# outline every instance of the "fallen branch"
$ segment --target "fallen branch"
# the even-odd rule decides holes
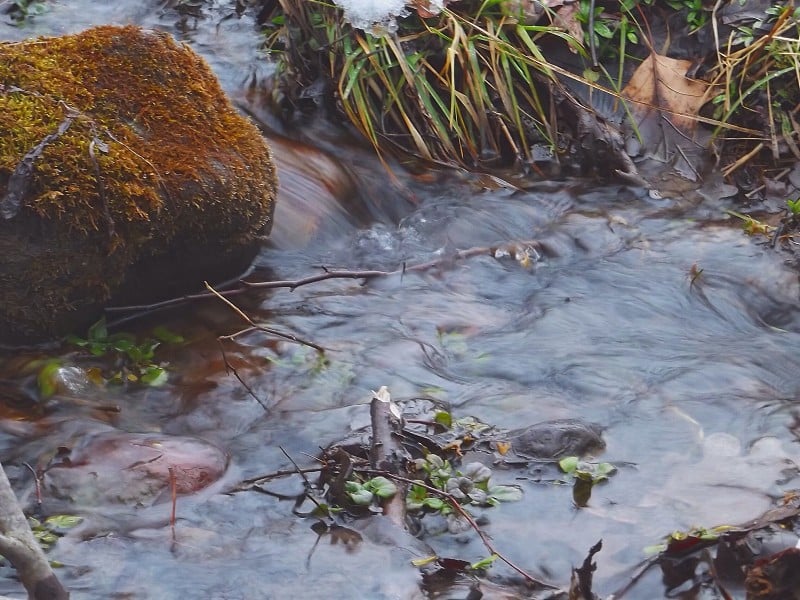
[[[256,330],[290,341],[313,348],[324,355],[325,350],[322,346],[298,337],[293,334],[285,333],[256,323],[232,302],[223,296],[221,292],[216,291],[211,285],[206,282],[205,285],[212,295],[217,297],[236,312],[240,317],[248,323],[250,327],[230,335],[224,336],[219,336],[220,341],[226,339],[231,340],[240,335]]]
[[[378,391],[373,393],[370,408],[372,431],[372,439],[370,453],[370,464],[374,469],[389,472],[395,475],[405,474],[404,464],[409,460],[408,452],[404,449],[399,436],[403,428],[402,416],[400,412],[392,402],[387,386],[382,386]],[[396,493],[390,498],[383,502],[383,514],[401,529],[406,530],[406,507],[407,485],[401,481]]]
[[[30,600],[61,600],[69,598],[69,594],[57,578],[34,535],[12,489],[4,470],[0,463],[0,554],[10,561],[15,568],[23,585],[28,593]]]
[[[497,259],[509,256],[522,263],[535,262],[539,258],[542,248],[540,242],[533,240],[507,242],[493,246],[477,247],[461,250],[426,262],[409,265],[405,264],[399,268],[391,271],[377,270],[356,270],[336,269],[320,266],[323,272],[294,280],[254,281],[239,280],[239,286],[227,290],[200,292],[149,304],[119,306],[105,308],[107,313],[149,313],[193,301],[214,298],[226,298],[242,294],[252,289],[276,289],[285,288],[293,291],[299,287],[331,279],[358,279],[365,280],[426,271],[439,267],[450,267],[457,261],[479,256],[490,256]]]

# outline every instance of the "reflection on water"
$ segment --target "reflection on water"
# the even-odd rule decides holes
[[[353,422],[363,423],[369,391],[387,384],[396,398],[430,395],[451,402],[454,412],[511,429],[549,419],[577,417],[605,425],[606,460],[625,466],[608,484],[596,490],[588,509],[575,510],[568,488],[527,484],[525,500],[491,510],[487,531],[508,557],[533,573],[563,583],[598,538],[605,540],[596,577],[597,592],[607,594],[643,556],[642,550],[675,529],[742,521],[756,516],[796,485],[799,454],[792,426],[800,381],[800,322],[797,275],[783,264],[782,257],[721,219],[723,202],[680,197],[657,201],[622,186],[597,187],[578,181],[484,188],[479,178],[441,174],[434,182],[396,170],[405,188],[397,189],[370,155],[343,143],[336,156],[359,189],[341,188],[335,200],[366,204],[372,221],[323,218],[305,250],[289,242],[263,249],[256,266],[282,280],[314,273],[318,266],[387,268],[446,255],[453,250],[515,239],[540,239],[545,252],[529,269],[510,259],[474,258],[447,268],[368,282],[332,281],[243,300],[249,314],[327,347],[330,365],[322,366],[312,350],[251,332],[228,346],[228,358],[270,411],[266,412],[226,370],[214,337],[238,328],[236,317],[210,302],[162,316],[191,342],[168,351],[174,377],[165,388],[124,393],[111,387],[90,400],[122,407],[117,415],[63,400],[34,424],[21,421],[20,403],[30,402],[30,386],[13,400],[0,429],[2,459],[35,462],[91,423],[129,431],[191,436],[213,443],[230,455],[227,483],[288,467],[279,446],[298,459],[345,434]],[[407,562],[420,551],[362,532],[363,543],[352,549],[317,538],[307,522],[292,515],[289,504],[257,493],[181,498],[175,545],[158,506],[124,515],[87,510],[90,532],[65,537],[52,554],[67,567],[60,573],[78,597],[177,598],[184,594],[208,598],[411,597],[419,575]],[[163,27],[184,38],[208,58],[229,91],[236,93],[254,72],[258,40],[249,17],[220,19],[230,13],[227,2],[211,2],[205,18],[184,20],[158,2],[103,3],[67,0],[53,5],[27,29],[0,28],[5,39],[80,29],[93,23],[134,23]],[[472,535],[455,544],[447,537],[429,541],[439,552],[472,561],[485,557],[485,549]],[[20,379],[7,357],[0,379]],[[15,582],[0,578],[0,594],[18,591]],[[662,594],[659,581],[653,581],[652,598]]]

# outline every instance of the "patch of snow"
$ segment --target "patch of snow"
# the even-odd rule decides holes
[[[383,30],[394,31],[396,27],[396,18],[407,16],[415,3],[407,0],[334,0],[335,3],[343,9],[345,18],[353,27],[372,32],[377,29],[378,31]],[[426,8],[430,13],[437,14],[442,11],[448,0],[430,0]]]

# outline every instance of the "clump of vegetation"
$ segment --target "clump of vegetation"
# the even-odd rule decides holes
[[[80,524],[83,520],[81,516],[62,514],[57,514],[46,517],[42,520],[36,518],[32,516],[28,516],[28,523],[35,539],[44,551],[51,549],[66,532]],[[6,559],[0,555],[0,565]],[[60,564],[51,562],[51,566],[60,566]]]
[[[545,34],[560,36],[572,43],[572,38],[556,26],[528,26],[503,13],[501,3],[463,1],[429,19],[414,13],[398,22],[397,32],[380,34],[354,29],[335,5],[315,2],[284,2],[270,15],[267,47],[280,54],[281,97],[288,101],[300,97],[302,89],[323,81],[335,91],[337,107],[379,151],[398,149],[413,153],[425,159],[472,166],[504,162],[518,158],[533,162],[535,145],[557,146],[560,140],[557,125],[548,118],[548,86],[555,82],[553,70],[539,50],[538,39]]]
[[[165,384],[169,377],[168,363],[156,359],[156,349],[165,344],[178,344],[184,341],[182,337],[161,326],[155,328],[149,336],[140,337],[128,332],[109,332],[105,320],[101,319],[88,330],[85,338],[73,335],[67,336],[66,342],[82,350],[83,356],[75,356],[72,365],[58,359],[48,360],[38,368],[36,379],[38,389],[42,398],[47,399],[64,390],[65,384],[77,385],[88,384],[103,386],[109,384],[136,384],[157,387]]]
[[[605,462],[596,463],[581,460],[578,456],[570,456],[559,460],[559,468],[568,476],[568,481],[573,487],[573,499],[576,505],[582,507],[587,505],[590,498],[593,487],[598,484],[607,481],[609,477],[615,474],[617,470],[611,463]]]
[[[570,161],[599,164],[630,174],[619,134],[642,141],[641,122],[653,110],[691,143],[706,145],[723,165],[725,175],[732,175],[746,165],[774,169],[768,176],[776,176],[786,160],[800,160],[794,107],[800,102],[800,34],[797,8],[778,2],[758,18],[733,1],[713,10],[699,0],[627,0],[607,6],[585,0],[554,7],[506,0],[463,0],[450,2],[436,15],[411,2],[407,16],[397,19],[397,28],[354,29],[334,3],[285,1],[265,4],[262,13],[267,34],[266,47],[279,59],[275,100],[287,112],[326,102],[329,109],[339,111],[383,154],[392,152],[469,168],[509,165],[535,166],[548,161],[569,165]],[[693,141],[695,127],[702,126],[707,133]],[[638,71],[640,77],[635,90],[629,85]]]
[[[42,14],[47,11],[46,3],[40,0],[10,0],[4,12],[11,18],[13,23],[20,26],[31,20],[36,16]]]
[[[85,339],[71,334],[66,338],[68,343],[85,349],[94,357],[109,357],[113,364],[107,376],[101,377],[101,381],[115,383],[139,383],[151,386],[161,386],[168,380],[168,372],[164,364],[155,363],[155,350],[164,343],[180,343],[184,341],[182,337],[161,326],[157,327],[153,330],[153,336],[139,340],[135,335],[127,332],[109,333],[105,319],[101,319],[89,329]]]

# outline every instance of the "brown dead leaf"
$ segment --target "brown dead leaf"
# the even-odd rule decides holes
[[[509,442],[497,441],[496,444],[496,450],[501,456],[505,456],[511,449],[511,445]]]
[[[557,9],[553,19],[553,25],[562,28],[582,46],[584,42],[583,26],[577,19],[580,7],[578,2],[562,5]],[[574,54],[578,51],[570,45],[570,49]]]
[[[622,96],[634,102],[634,113],[642,120],[653,111],[661,112],[677,128],[686,133],[692,132],[696,125],[696,118],[701,107],[710,99],[709,86],[707,82],[687,78],[685,74],[691,65],[690,61],[671,58],[652,53],[639,66],[622,92]]]
[[[536,24],[544,13],[548,2],[543,3],[535,0],[504,0],[499,4],[503,14],[518,20],[527,25],[532,25]]]

